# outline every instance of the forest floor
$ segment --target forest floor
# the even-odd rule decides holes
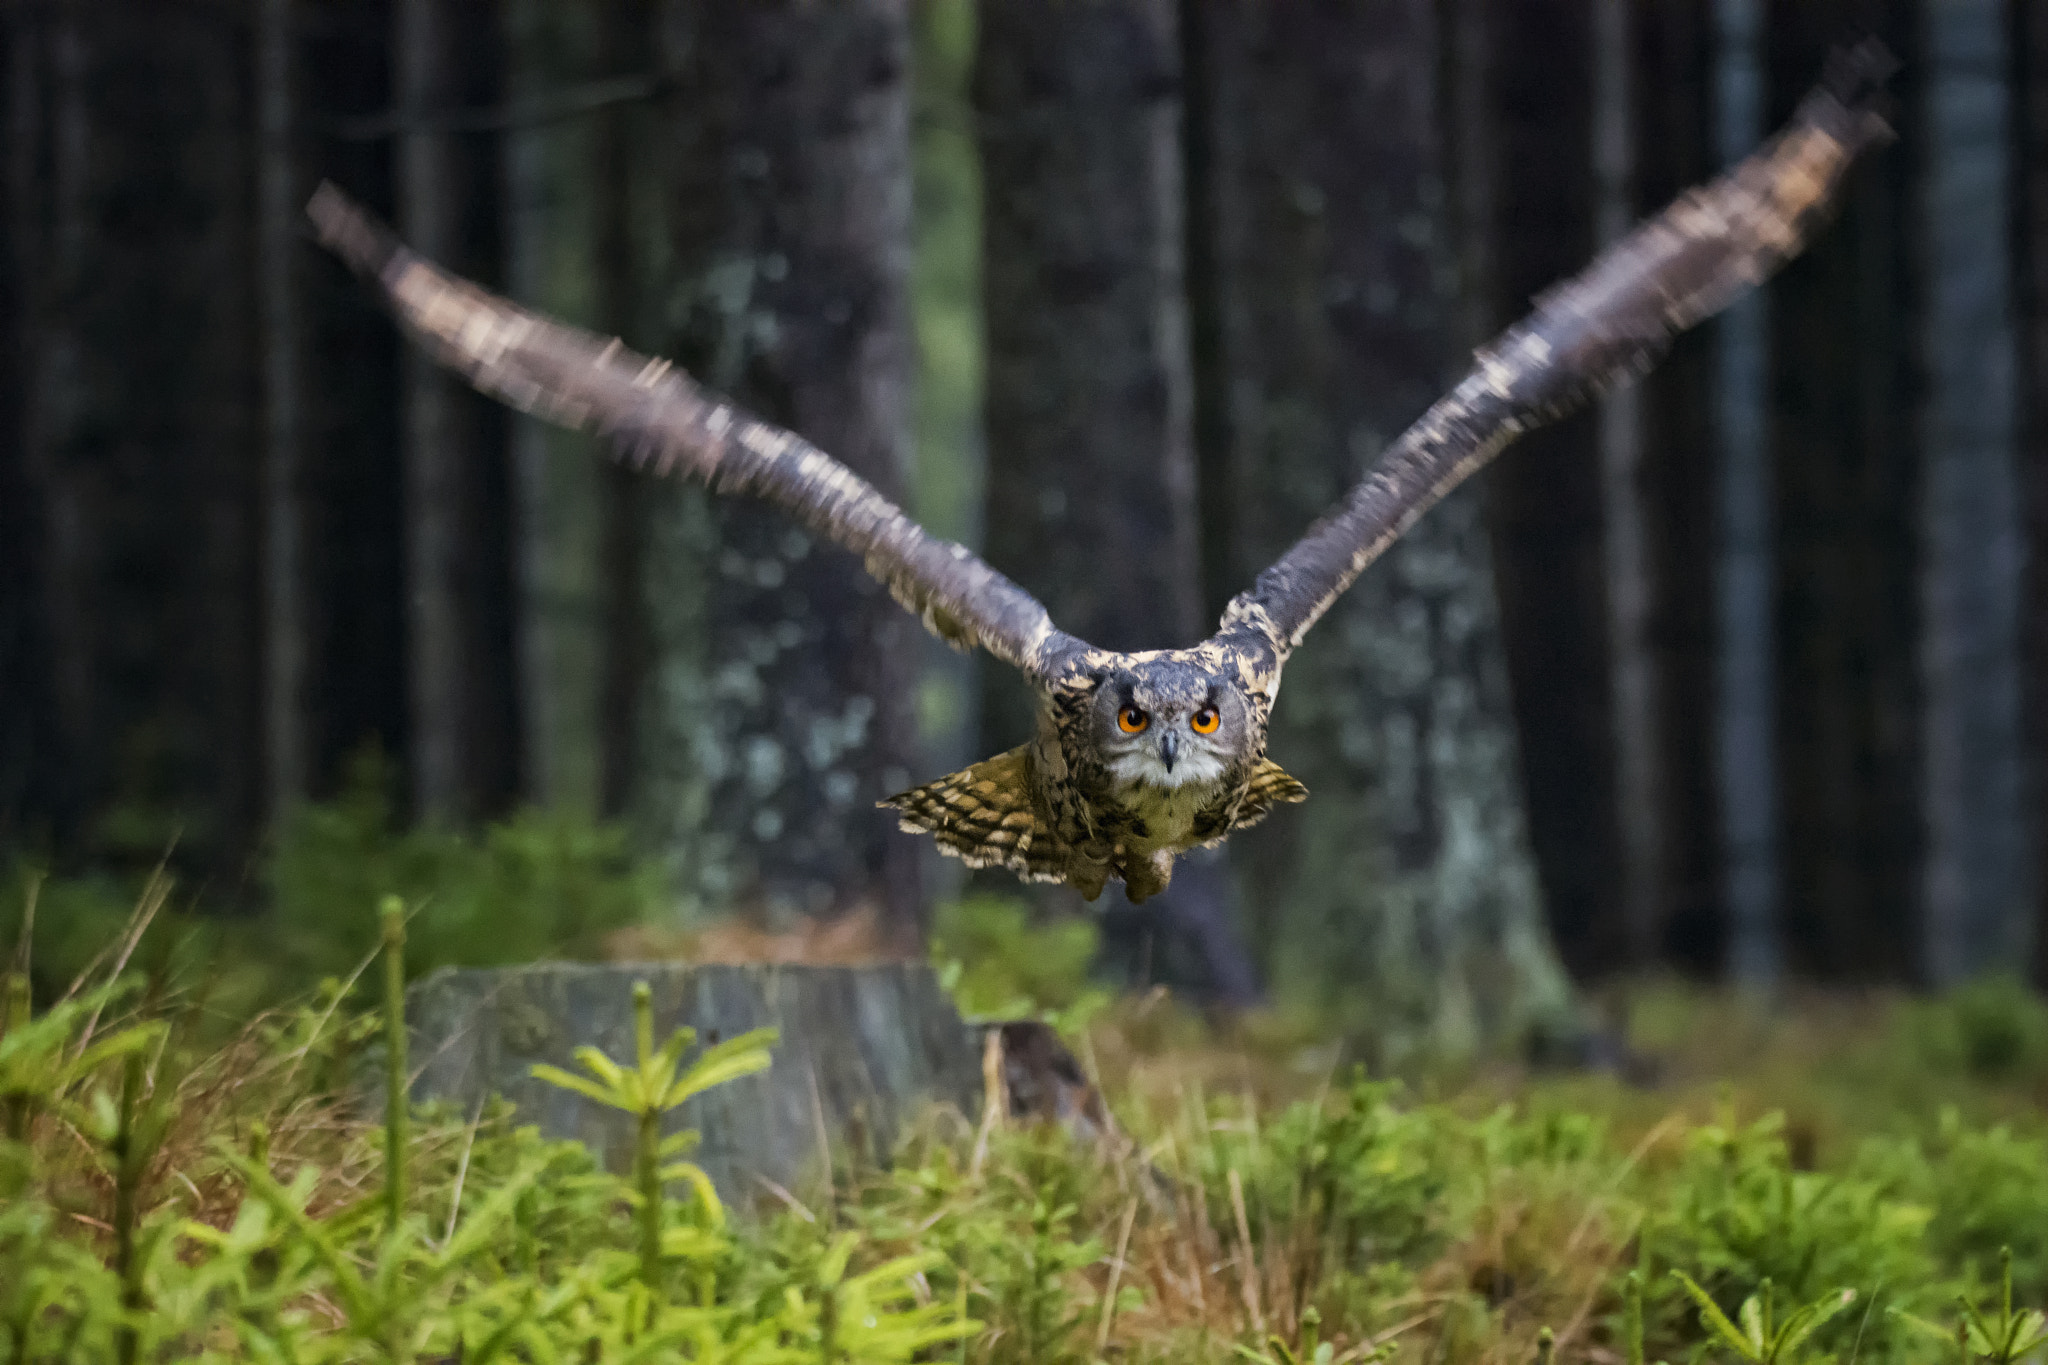
[[[9,987],[0,1065],[0,1360],[710,1360],[746,1362],[1245,1360],[1273,1365],[1717,1358],[1935,1361],[1957,1354],[1958,1293],[1987,1308],[1971,1349],[1999,1361],[2024,1354],[2040,1324],[2024,1312],[2048,1292],[2048,1010],[2021,989],[1992,984],[1940,999],[1796,994],[1769,1003],[1658,985],[1629,991],[1627,1041],[1609,1070],[1536,1070],[1506,1061],[1422,1069],[1404,1081],[1370,1079],[1309,1025],[1252,1019],[1221,1033],[1162,993],[1093,1004],[1070,1034],[1118,1119],[1109,1136],[933,1114],[882,1167],[850,1163],[744,1217],[731,1216],[656,1122],[685,1095],[769,1063],[748,1038],[701,1052],[643,1029],[637,1057],[593,1057],[564,1085],[651,1119],[633,1172],[603,1173],[580,1147],[543,1141],[511,1112],[363,1111],[356,1081],[394,1025],[371,991],[325,987],[222,1035],[203,1000],[119,969],[150,955],[127,937],[72,996],[54,1005]],[[2020,1306],[1999,1317],[2002,1273]]]

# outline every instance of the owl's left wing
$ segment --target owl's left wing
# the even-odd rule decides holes
[[[609,438],[623,463],[661,475],[684,474],[719,491],[753,495],[779,507],[811,530],[862,556],[867,569],[935,634],[959,648],[978,646],[1036,677],[1047,677],[1083,643],[1055,629],[1043,605],[964,547],[931,537],[869,483],[801,437],[769,424],[703,389],[669,362],[638,355],[620,344],[528,311],[442,270],[409,250],[380,223],[331,184],[322,184],[307,208],[321,241],[379,287],[408,332],[438,361],[464,375],[474,386],[528,413],[571,428],[592,427]]]
[[[1586,271],[1541,297],[1534,312],[1478,353],[1467,376],[1388,448],[1365,479],[1227,608],[1219,635],[1257,644],[1268,669],[1285,658],[1338,596],[1420,516],[1522,432],[1562,415],[1608,386],[1650,369],[1672,338],[1725,307],[1803,249],[1832,207],[1848,171],[1861,152],[1890,138],[1889,126],[1868,105],[1894,63],[1874,41],[1834,58],[1822,86],[1807,97],[1778,137],[1716,181],[1688,193],[1600,256]]]

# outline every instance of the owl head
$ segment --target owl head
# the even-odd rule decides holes
[[[1118,783],[1167,788],[1212,784],[1222,779],[1230,766],[1246,761],[1254,744],[1248,708],[1240,690],[1227,679],[1199,665],[1166,655],[1154,658],[1129,655],[1119,667],[1104,672],[1094,691],[1091,732],[1106,769]]]

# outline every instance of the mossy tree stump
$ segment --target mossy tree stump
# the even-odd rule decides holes
[[[671,1129],[696,1128],[703,1141],[695,1156],[729,1202],[751,1203],[774,1184],[792,1192],[817,1179],[829,1148],[833,1161],[885,1158],[908,1123],[933,1106],[950,1106],[972,1123],[982,1106],[982,1028],[965,1022],[928,967],[908,963],[851,967],[559,963],[513,969],[444,969],[412,987],[408,1006],[416,1101],[441,1099],[472,1112],[494,1092],[515,1103],[519,1122],[536,1124],[549,1137],[581,1139],[613,1169],[625,1169],[632,1149],[632,1118],[531,1077],[536,1062],[574,1069],[574,1049],[588,1044],[625,1063],[634,1055],[632,985],[643,979],[651,986],[657,1042],[682,1025],[696,1029],[699,1047],[763,1026],[780,1030],[770,1069],[697,1096],[672,1116]]]

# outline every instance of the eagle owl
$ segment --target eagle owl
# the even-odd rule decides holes
[[[1540,298],[1532,314],[1479,352],[1466,376],[1390,446],[1359,484],[1227,608],[1217,633],[1192,648],[1133,653],[1106,652],[1056,628],[1039,602],[965,548],[930,537],[874,488],[811,444],[709,393],[672,365],[517,307],[418,258],[338,190],[323,184],[308,209],[321,240],[380,288],[403,325],[437,359],[514,407],[572,427],[596,426],[627,465],[764,499],[855,554],[932,631],[959,648],[981,647],[1022,671],[1040,699],[1037,733],[1028,744],[888,800],[903,824],[974,866],[1002,866],[1027,879],[1069,883],[1092,900],[1113,877],[1139,902],[1167,887],[1177,854],[1216,842],[1308,792],[1266,756],[1267,727],[1287,658],[1337,596],[1426,510],[1520,433],[1649,367],[1674,335],[1716,312],[1800,250],[1825,216],[1856,156],[1889,135],[1867,101],[1889,66],[1880,51],[1864,48],[1841,57],[1781,134],[1717,181],[1688,193],[1605,252],[1586,271]]]

